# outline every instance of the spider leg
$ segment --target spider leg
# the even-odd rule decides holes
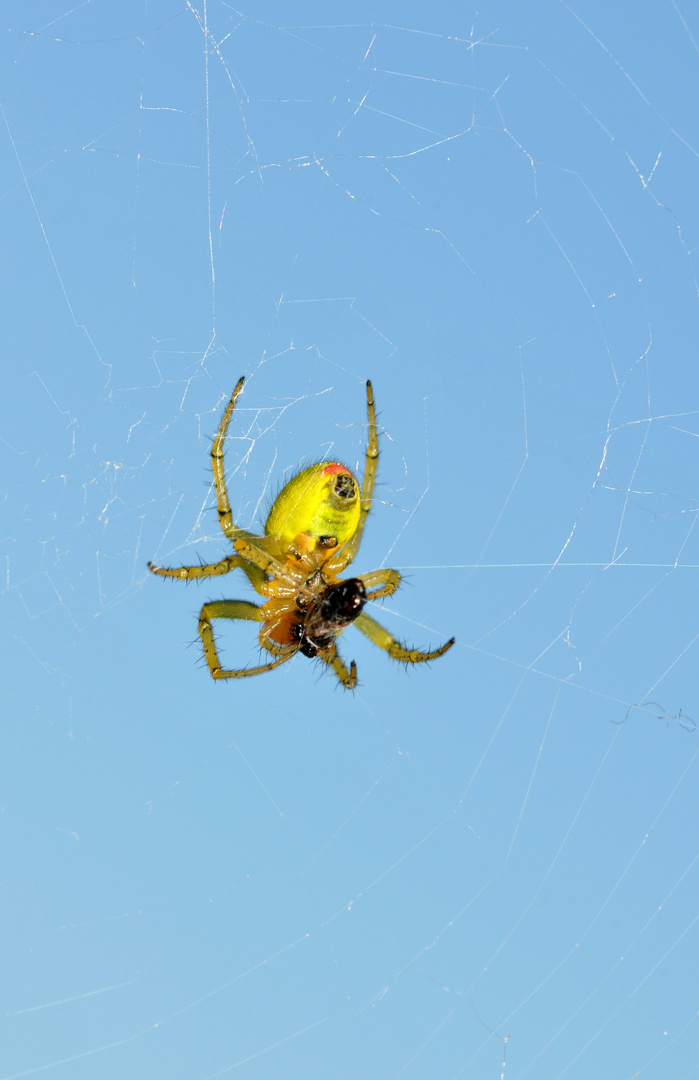
[[[247,620],[259,622],[264,620],[259,607],[247,601],[223,600],[203,604],[199,619],[199,631],[202,641],[206,660],[212,677],[218,679],[245,677],[265,672],[279,666],[291,657],[296,650],[290,650],[270,663],[259,666],[240,669],[222,669],[219,660],[212,627],[212,620],[219,619]]]
[[[392,595],[398,587],[401,581],[401,576],[398,571],[391,569],[381,569],[358,576],[368,590],[375,586],[379,586],[376,590],[367,594],[367,600],[373,600]]]
[[[282,564],[260,544],[250,541],[264,541],[262,537],[241,537],[234,539],[235,550],[246,560],[252,563],[262,571],[276,577],[286,577]]]
[[[258,567],[247,563],[241,556],[234,555],[226,558],[215,564],[201,564],[196,566],[170,567],[162,567],[149,562],[148,567],[150,571],[159,576],[187,580],[224,575],[238,567],[244,571],[253,586],[257,589],[257,585],[265,582],[265,576]]]
[[[371,381],[367,381],[366,385],[369,434],[365,462],[365,468],[360,500],[361,510],[358,526],[355,532],[336,558],[327,563],[331,573],[339,573],[355,558],[360,545],[364,526],[372,505],[373,490],[378,466],[379,449],[374,398]]]
[[[298,647],[296,643],[285,644],[283,645],[275,642],[263,628],[259,634],[259,644],[274,656],[288,656],[293,654],[298,651]]]
[[[212,470],[217,499],[219,522],[224,533],[229,539],[233,539],[235,531],[226,485],[224,463],[224,442],[237,399],[243,387],[245,378],[241,377],[237,382],[222,418],[218,432],[214,439],[211,452]]]
[[[352,542],[355,543],[355,553],[359,546],[362,531],[367,517],[371,509],[374,485],[378,466],[379,449],[375,408],[372,385],[369,379],[366,384],[369,433],[361,498],[361,513],[359,525]]]
[[[313,593],[303,582],[303,575],[295,574],[290,559],[283,563],[273,554],[268,550],[266,545],[275,543],[272,538],[244,534],[234,541],[235,550],[248,562],[258,568],[264,581],[267,574],[277,582],[284,582],[290,592],[301,593],[312,599]]]
[[[356,663],[352,660],[349,671],[340,656],[335,645],[332,645],[329,649],[318,650],[318,658],[331,667],[338,679],[346,689],[354,690],[357,679],[357,672]]]
[[[353,625],[369,638],[374,644],[388,652],[393,659],[410,663],[422,662],[432,660],[441,656],[449,650],[456,640],[452,638],[439,648],[433,651],[425,652],[407,648],[399,643],[389,632],[371,617],[363,613],[354,620]]]

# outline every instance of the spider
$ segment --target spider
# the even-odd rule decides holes
[[[427,652],[406,648],[363,610],[367,602],[394,594],[402,578],[395,569],[381,569],[343,580],[337,576],[355,559],[371,504],[379,453],[375,408],[371,381],[366,383],[369,435],[361,495],[357,480],[345,466],[336,462],[323,462],[301,470],[281,489],[266,520],[263,537],[234,526],[224,473],[224,443],[233,412],[245,380],[242,376],[231,395],[212,445],[211,457],[220,526],[235,552],[215,564],[167,568],[148,563],[150,571],[160,576],[187,580],[223,575],[238,567],[245,573],[256,592],[267,600],[260,606],[244,600],[216,600],[202,605],[198,627],[210,673],[214,679],[236,678],[264,673],[283,664],[298,652],[329,665],[345,689],[354,689],[358,677],[354,660],[348,669],[338,653],[336,640],[350,623],[394,659],[412,664],[441,657],[455,643],[453,637],[438,649]],[[245,620],[260,623],[259,643],[274,659],[264,665],[227,670],[220,664],[212,624],[218,619]]]

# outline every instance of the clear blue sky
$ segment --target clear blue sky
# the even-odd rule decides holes
[[[0,132],[4,389],[1,408],[3,605],[0,771],[0,1080],[38,1075],[47,1080],[279,1080],[661,1080],[699,1077],[699,740],[697,583],[699,570],[699,284],[699,16],[690,3],[577,3],[252,3],[240,10],[218,0],[62,3],[10,1],[3,12]],[[428,668],[405,671],[350,628],[340,644],[361,678],[353,695],[302,656],[267,676],[216,685],[203,664],[195,624],[203,600],[252,597],[242,574],[189,585],[152,578],[145,563],[220,559],[229,550],[216,521],[207,457],[223,404],[241,373],[249,376],[226,450],[235,520],[257,530],[288,471],[324,457],[359,465],[366,441],[365,379],[373,379],[382,433],[377,497],[354,572],[394,565],[407,584],[375,614],[401,639],[422,647],[456,635],[456,648]],[[231,667],[257,662],[254,627],[241,625],[225,637]]]

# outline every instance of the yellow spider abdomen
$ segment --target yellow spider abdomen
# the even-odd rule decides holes
[[[361,511],[358,483],[350,471],[340,463],[324,462],[302,470],[287,483],[274,502],[265,525],[265,534],[279,539],[284,551],[299,547],[303,553],[326,547],[329,554],[348,541],[357,530]]]

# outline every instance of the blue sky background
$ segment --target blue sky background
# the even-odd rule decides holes
[[[697,245],[699,241],[699,19],[690,4],[581,3],[254,3],[240,10],[218,0],[10,4],[4,7],[0,131],[4,388],[0,440],[3,465],[2,742],[0,749],[0,1080],[39,1075],[55,1080],[356,1079],[613,1080],[699,1077],[699,901],[697,623],[699,424]],[[215,685],[202,662],[195,621],[204,599],[251,597],[242,574],[189,586],[150,577],[145,563],[216,560],[229,550],[217,526],[207,456],[223,405],[240,374],[249,376],[226,450],[235,521],[258,530],[284,477],[301,463],[331,457],[357,467],[366,446],[365,378],[373,379],[382,433],[376,501],[354,572],[394,565],[407,584],[375,614],[401,639],[422,647],[456,635],[456,648],[428,668],[405,671],[350,628],[341,649],[360,669],[355,695],[302,657],[263,677]],[[254,628],[236,626],[224,638],[231,667],[257,662]]]

